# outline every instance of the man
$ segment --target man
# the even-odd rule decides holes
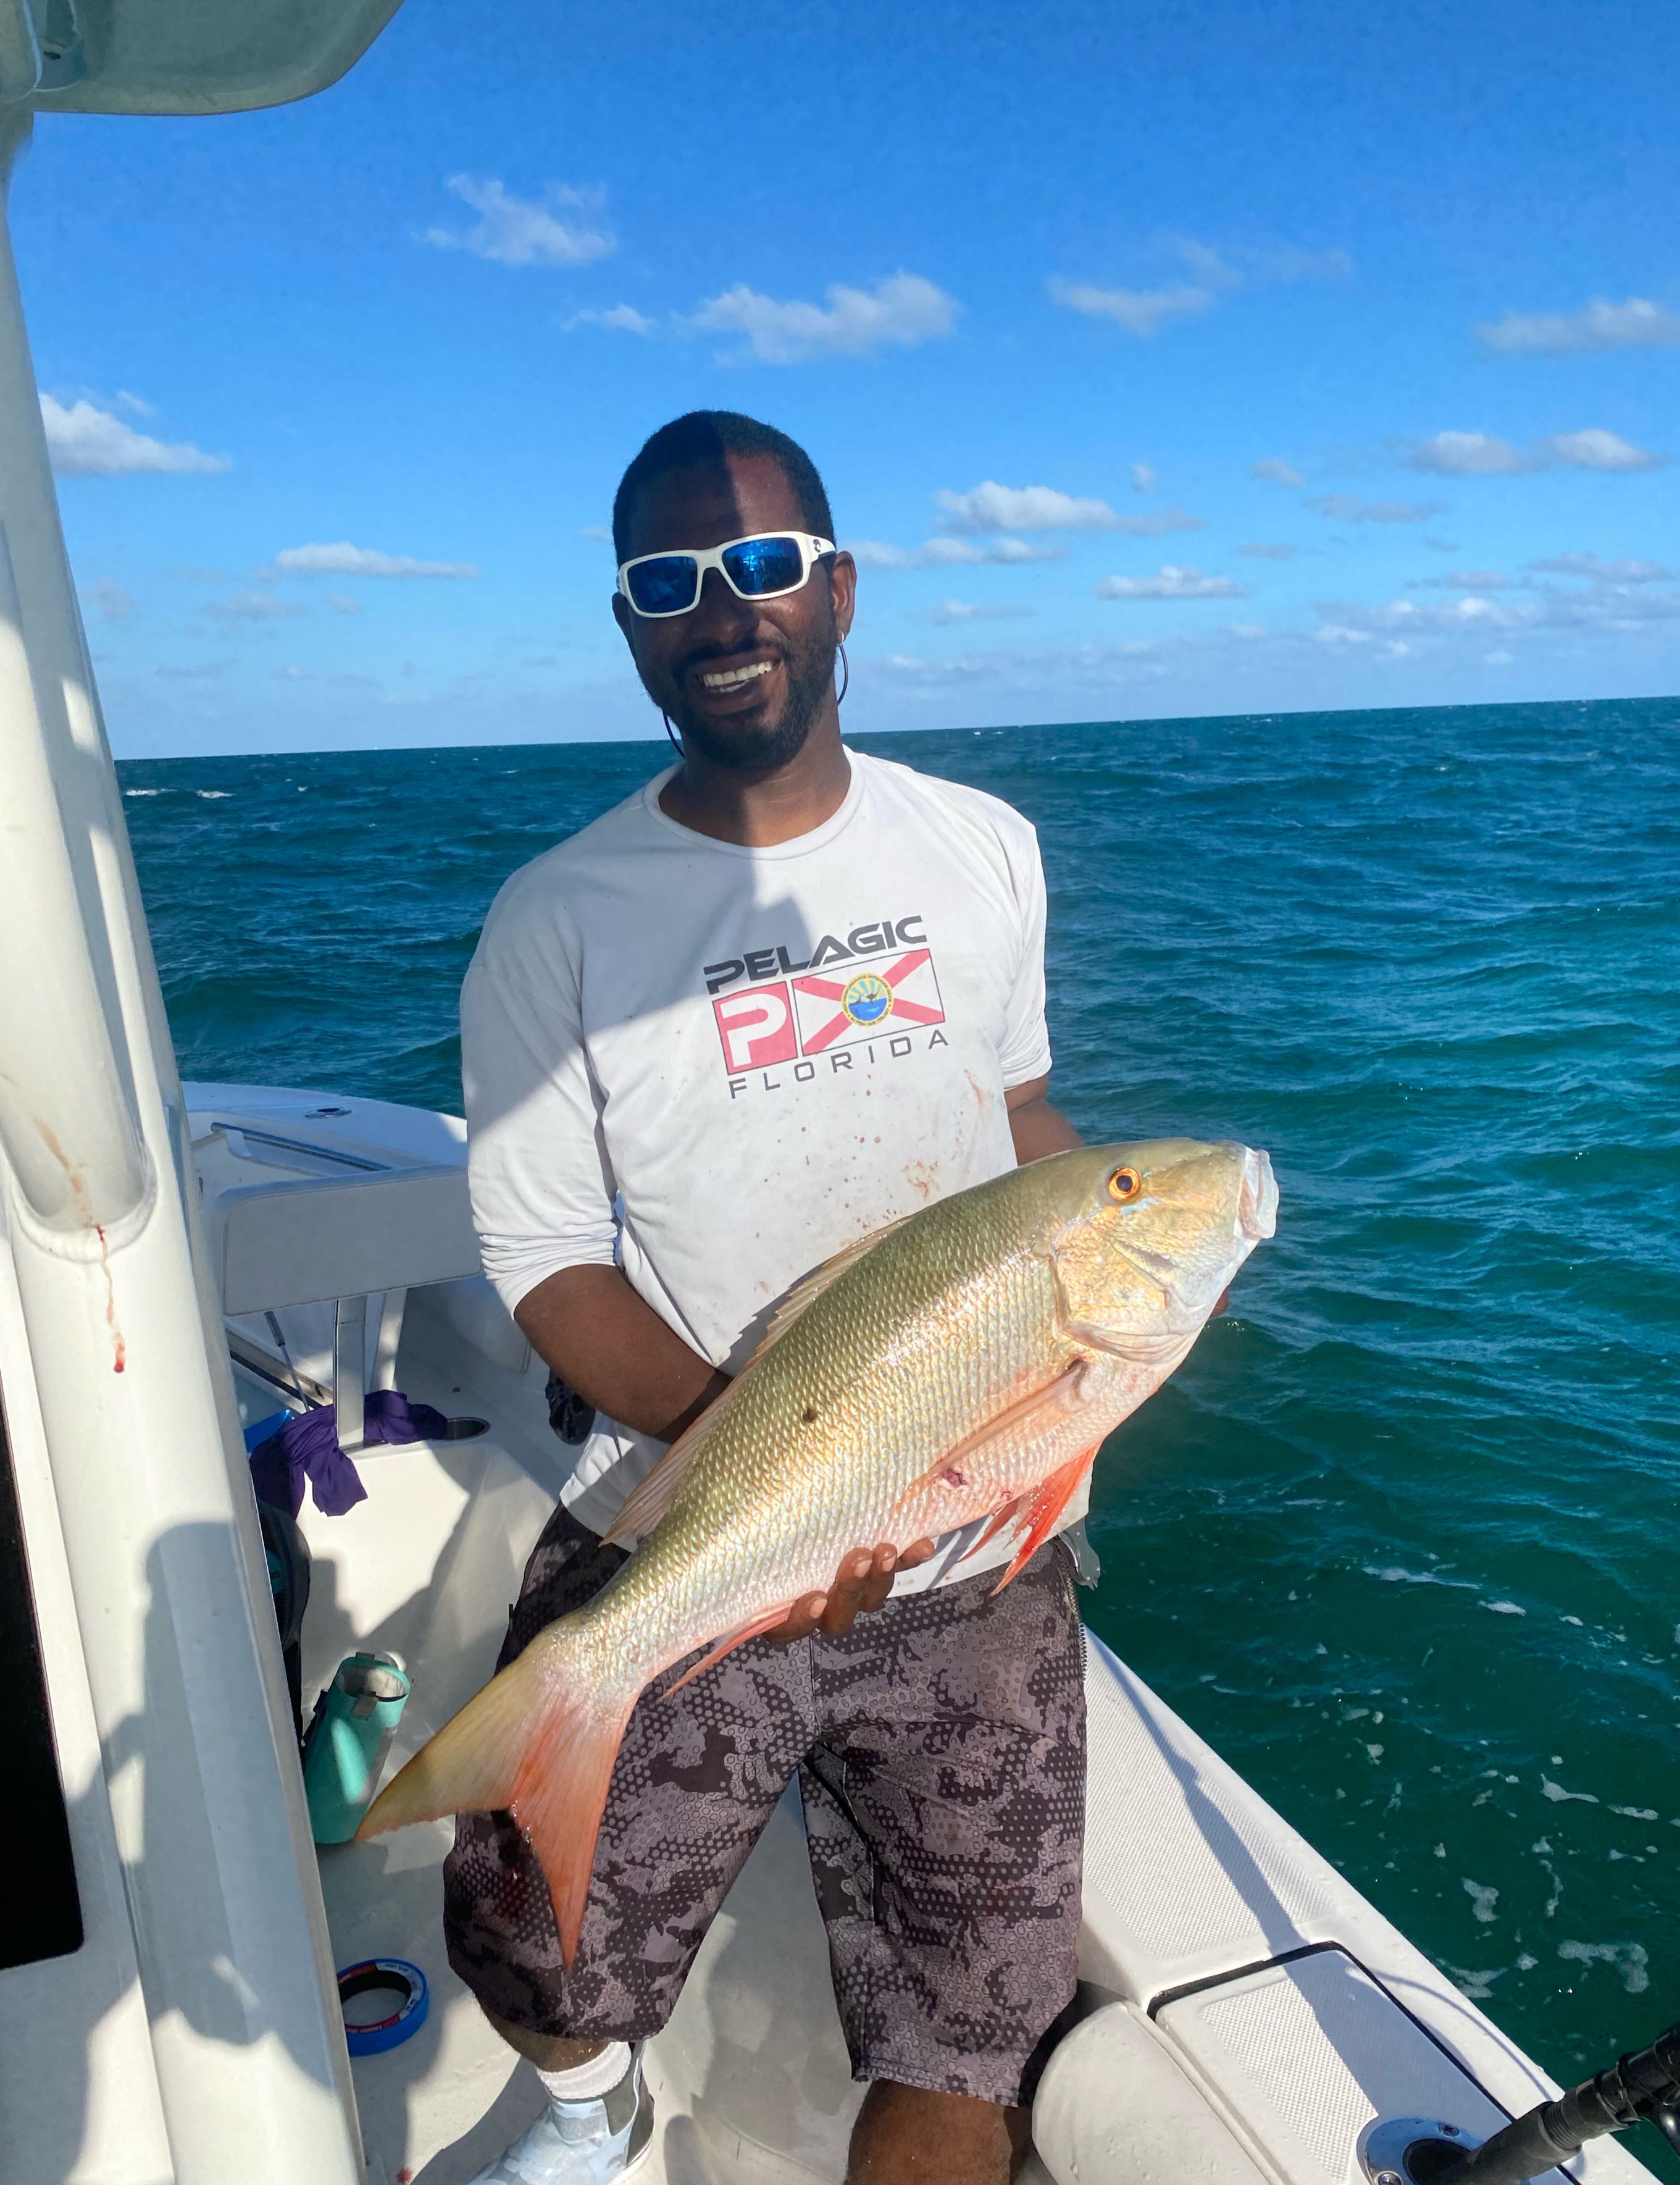
[[[996,800],[843,748],[834,682],[857,584],[811,460],[786,436],[731,412],[694,412],[656,433],[628,469],[615,502],[616,616],[646,691],[680,740],[678,764],[510,880],[490,914],[462,996],[472,1203],[488,1271],[539,1354],[598,1415],[528,1568],[502,1659],[598,1590],[623,1558],[600,1540],[632,1487],[745,1363],[777,1300],[812,1265],[921,1204],[1080,1141],[1046,1098],[1042,876],[1030,825]],[[800,1774],[815,1883],[855,2074],[872,2082],[851,2139],[851,2185],[1003,2185],[1023,2145],[1035,2051],[1074,1992],[1085,1794],[1082,1648],[1065,1546],[1052,1541],[994,1599],[1002,1540],[952,1570],[973,1534],[947,1543],[860,1542],[832,1584],[673,1698],[646,1693],[630,1720],[606,1807],[579,1952],[564,1969],[541,1870],[507,1814],[464,1817],[445,1875],[449,1956],[500,2031],[544,2076],[550,2107],[478,2185],[566,2185],[624,2175],[652,2131],[635,2047],[662,2026],[710,1921],[789,1780]]]

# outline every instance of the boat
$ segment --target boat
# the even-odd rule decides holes
[[[409,1695],[379,1764],[392,1771],[489,1675],[522,1564],[567,1470],[541,1366],[478,1271],[460,1119],[315,1087],[180,1083],[65,556],[8,241],[0,233],[0,1158],[4,1248],[0,1253],[0,1703],[10,1740],[14,1904],[0,1917],[0,2185],[459,2185],[538,2112],[543,2093],[447,1966],[438,1917],[445,1823],[373,1841],[315,1843],[298,1724],[349,1656],[380,1657]],[[1432,2120],[1467,2147],[1559,2091],[1554,2082],[1094,1635],[1089,1636],[1090,1808],[1078,2000],[1044,2067],[1024,2175],[1039,2185],[1404,2185],[1409,2120]],[[795,1791],[783,1801],[710,1934],[672,2021],[646,2052],[659,2121],[646,2185],[838,2185],[857,2104],[806,1864]],[[14,153],[33,109],[207,114],[304,97],[343,75],[393,13],[396,0],[245,0],[236,18],[197,0],[18,0],[0,34],[0,110]],[[286,1551],[262,1531],[248,1448],[301,1417],[327,1419],[365,1493],[336,1516],[305,1499]],[[1589,2185],[1649,2176],[1616,2140],[1595,2138],[1567,2171]],[[371,1438],[377,1397],[399,1389],[421,1432],[400,1443]],[[291,1601],[291,1685],[276,1588]]]

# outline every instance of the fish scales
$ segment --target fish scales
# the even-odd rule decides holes
[[[625,1570],[622,1613],[638,1614],[644,1597],[662,1598],[675,1627],[718,1579],[762,1563],[762,1579],[741,1583],[734,1597],[748,1613],[800,1592],[825,1589],[848,1550],[887,1538],[903,1494],[947,1450],[1011,1402],[1035,1372],[1042,1379],[1056,1303],[1048,1260],[1032,1249],[1007,1198],[983,1224],[951,1218],[960,1201],[943,1201],[846,1271],[822,1299],[779,1338],[707,1443],[705,1460],[640,1556],[637,1584]],[[852,1363],[858,1353],[874,1360],[879,1372],[866,1381]],[[789,1555],[773,1555],[785,1536]]]
[[[542,1860],[568,1962],[581,1928],[595,1838],[623,1725],[640,1692],[665,1670],[710,1645],[698,1672],[740,1638],[773,1625],[803,1595],[826,1590],[851,1551],[939,1535],[991,1514],[1016,1551],[1003,1584],[1056,1525],[1102,1439],[1179,1364],[1253,1244],[1272,1230],[1276,1194],[1266,1156],[1239,1145],[1177,1140],[1080,1149],[1045,1159],[929,1206],[862,1243],[795,1288],[743,1372],[626,1505],[644,1537],[611,1581],[588,1606],[550,1626],[412,1759],[374,1804],[360,1834],[456,1811],[511,1807]]]

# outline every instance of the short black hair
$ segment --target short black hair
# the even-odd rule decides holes
[[[813,461],[801,445],[778,428],[736,411],[704,409],[686,413],[659,428],[647,440],[624,472],[613,502],[612,528],[615,556],[624,560],[631,514],[637,498],[651,482],[670,472],[719,460],[725,455],[766,455],[778,461],[792,487],[808,530],[820,537],[834,539],[834,522],[826,489]]]

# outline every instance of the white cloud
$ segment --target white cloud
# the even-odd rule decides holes
[[[1443,431],[1415,444],[1409,459],[1413,468],[1447,475],[1514,475],[1534,468],[1534,459],[1500,437],[1475,431]]]
[[[1631,297],[1619,305],[1598,298],[1572,314],[1506,315],[1499,321],[1478,326],[1476,332],[1487,347],[1503,353],[1563,354],[1638,346],[1669,346],[1680,344],[1680,315],[1644,298]]]
[[[1342,250],[1313,252],[1291,247],[1224,253],[1192,239],[1179,237],[1166,244],[1169,254],[1179,260],[1191,277],[1187,281],[1144,289],[1108,287],[1052,277],[1047,286],[1053,300],[1083,315],[1112,321],[1138,338],[1151,338],[1169,321],[1204,314],[1225,293],[1243,287],[1267,286],[1313,279],[1347,277],[1352,271],[1352,261]]]
[[[567,330],[586,325],[606,330],[624,332],[642,337],[650,336],[656,330],[656,321],[627,304],[621,304],[606,309],[580,310],[567,321]]]
[[[1442,575],[1411,580],[1409,589],[1440,589],[1480,594],[1507,590],[1512,588],[1512,580],[1499,570],[1455,570]]]
[[[1209,575],[1194,567],[1166,564],[1153,576],[1143,578],[1108,577],[1098,581],[1092,590],[1097,598],[1130,600],[1178,600],[1248,597],[1251,589],[1230,578]]]
[[[1242,543],[1236,550],[1240,555],[1251,558],[1279,562],[1285,562],[1294,558],[1299,550],[1294,545],[1282,542],[1256,542]]]
[[[1309,498],[1305,505],[1333,521],[1350,522],[1396,523],[1421,522],[1442,511],[1444,505],[1438,502],[1413,504],[1398,501],[1368,502],[1355,495],[1327,494]]]
[[[1052,278],[1048,284],[1052,299],[1086,316],[1110,320],[1139,338],[1152,338],[1169,321],[1203,314],[1214,305],[1214,293],[1206,288],[1186,283],[1151,290],[1111,288]]]
[[[1673,573],[1658,561],[1644,559],[1602,559],[1592,552],[1568,552],[1530,562],[1529,567],[1539,573],[1580,578],[1609,584],[1641,584],[1670,579]]]
[[[128,619],[137,612],[135,600],[121,584],[109,578],[101,578],[96,580],[92,589],[92,597],[102,620],[106,623],[117,623]]]
[[[1340,281],[1352,278],[1355,266],[1349,253],[1337,247],[1314,252],[1288,245],[1248,253],[1242,261],[1247,271],[1242,277],[1254,282],[1282,283],[1318,280]]]
[[[1000,530],[1108,530],[1135,536],[1152,537],[1206,528],[1205,520],[1175,506],[1136,515],[1119,514],[1108,502],[1095,497],[1077,497],[1046,486],[1009,487],[987,479],[967,493],[940,492],[934,497],[946,526],[963,534]]]
[[[1599,583],[1583,590],[1534,587],[1518,599],[1501,601],[1476,592],[1435,606],[1401,599],[1371,607],[1347,602],[1319,603],[1323,625],[1316,634],[1325,642],[1365,642],[1378,633],[1449,637],[1468,632],[1481,641],[1492,635],[1513,636],[1548,630],[1616,634],[1656,623],[1680,621],[1680,592],[1643,590]]]
[[[325,575],[371,578],[470,579],[481,575],[475,564],[424,561],[356,546],[349,541],[310,544],[280,550],[275,556],[274,570],[287,575]]]
[[[1604,428],[1593,428],[1541,438],[1525,451],[1496,435],[1474,431],[1443,431],[1413,445],[1408,459],[1412,467],[1435,473],[1463,476],[1515,475],[1557,466],[1613,472],[1655,467],[1661,459]]]
[[[1613,432],[1600,428],[1586,429],[1550,436],[1535,444],[1538,456],[1547,462],[1604,472],[1621,472],[1656,467],[1661,458],[1636,446]]]
[[[354,595],[336,592],[330,592],[323,595],[323,603],[331,612],[342,616],[355,616],[364,612],[363,602]]]
[[[1011,488],[987,479],[967,493],[940,491],[934,497],[946,528],[963,533],[1024,529],[1110,529],[1121,527],[1122,520],[1107,502],[1100,499],[1075,497],[1052,488],[1040,486]],[[1130,519],[1131,522],[1149,522],[1147,517]]]
[[[229,458],[209,454],[192,444],[164,442],[140,432],[84,398],[65,405],[49,394],[41,396],[41,409],[53,468],[61,475],[209,474],[222,472],[232,467]]]
[[[590,525],[578,528],[578,535],[580,539],[594,543],[611,545],[611,532],[605,527]]]
[[[466,229],[429,228],[421,239],[438,249],[462,250],[507,266],[586,265],[612,254],[617,240],[601,217],[604,193],[558,186],[545,189],[540,200],[523,199],[509,192],[499,179],[457,174],[446,179],[449,190],[480,216]]]
[[[1254,461],[1251,467],[1251,475],[1256,478],[1289,489],[1299,488],[1306,483],[1303,475],[1290,463],[1280,458],[1263,458]]]
[[[1146,461],[1137,461],[1130,464],[1130,476],[1133,490],[1141,495],[1153,495],[1159,490],[1158,476],[1153,466]]]
[[[928,539],[919,548],[908,549],[875,540],[847,541],[846,548],[860,567],[890,570],[976,565],[990,563],[1012,566],[1030,562],[1058,561],[1064,557],[1063,548],[1034,545],[1010,537],[992,538],[983,545],[967,539],[942,537]]]
[[[837,356],[863,356],[890,345],[910,347],[952,333],[959,307],[953,298],[927,279],[901,271],[868,290],[839,285],[826,288],[827,305],[804,301],[777,301],[740,283],[703,305],[688,322],[694,330],[744,335],[750,355],[764,363],[788,365]]]
[[[202,611],[207,617],[225,623],[288,619],[301,615],[304,610],[299,603],[279,598],[269,592],[247,592],[232,595],[226,600],[208,602]]]
[[[1206,520],[1174,506],[1138,516],[1118,515],[1112,528],[1128,535],[1153,537],[1175,533],[1201,530],[1207,528]]]
[[[990,621],[1022,618],[1030,615],[1033,610],[1024,605],[1007,602],[973,603],[951,598],[938,603],[928,611],[928,619],[937,624],[945,625],[982,620]]]

